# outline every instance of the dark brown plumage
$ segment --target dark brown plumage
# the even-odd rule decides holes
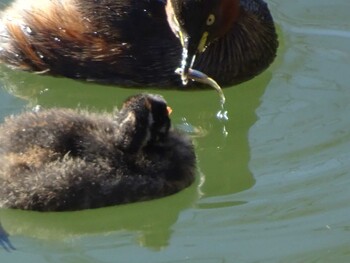
[[[67,109],[53,109],[36,112],[27,112],[15,117],[9,117],[0,127],[0,207],[47,211],[78,210],[152,199],[161,197],[175,193],[193,183],[195,171],[195,156],[192,143],[186,136],[170,128],[170,121],[166,103],[160,95],[141,94],[129,98],[118,113],[114,116]]]
[[[274,59],[278,43],[273,21],[266,3],[262,0],[195,0],[111,0],[18,0],[2,13],[0,23],[0,61],[20,69],[54,75],[120,85],[133,86],[182,87],[181,79],[174,72],[180,65],[184,48],[188,48],[187,67],[191,66],[192,57],[197,53],[193,68],[201,71],[213,78],[221,85],[232,85],[252,78],[267,68]],[[205,32],[209,33],[201,48],[198,43]],[[183,47],[175,35],[181,35],[184,39]],[[215,20],[207,20],[215,14]]]

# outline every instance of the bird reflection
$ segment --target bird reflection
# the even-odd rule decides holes
[[[17,249],[12,245],[12,244],[9,238],[9,234],[5,231],[0,221],[0,246],[5,250],[9,252],[10,252]]]

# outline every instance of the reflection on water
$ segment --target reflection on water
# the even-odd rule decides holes
[[[49,240],[62,240],[87,235],[105,234],[117,231],[134,231],[138,236],[135,241],[140,245],[154,249],[159,249],[167,246],[172,232],[171,227],[176,222],[181,211],[189,207],[196,201],[197,195],[197,190],[195,186],[185,190],[181,196],[176,195],[153,201],[96,209],[71,212],[53,212],[47,213],[5,209],[0,210],[0,218],[5,229],[12,235],[22,235]],[[3,239],[5,242],[5,234]]]
[[[16,249],[12,244],[9,238],[9,235],[3,227],[0,221],[0,247],[1,247],[8,252],[10,252],[12,250],[16,250]]]
[[[226,106],[229,111],[229,119],[226,121],[206,120],[210,121],[207,126],[202,120],[202,125],[208,130],[208,134],[204,137],[197,139],[199,145],[196,151],[198,155],[200,169],[205,175],[206,182],[202,189],[207,197],[230,194],[251,188],[255,181],[249,169],[248,165],[250,158],[250,152],[247,133],[250,127],[255,123],[256,119],[255,111],[260,102],[259,100],[264,91],[269,79],[266,74],[265,85],[254,86],[255,82],[235,88],[237,89],[226,90],[226,94],[229,94]],[[215,112],[210,113],[210,109],[203,110],[205,115],[213,115]],[[226,136],[223,131],[227,132]]]
[[[350,166],[350,92],[349,85],[350,45],[349,0],[310,0],[306,1],[268,0],[269,5],[279,26],[281,46],[277,60],[269,70],[252,81],[224,90],[227,101],[228,121],[221,121],[216,116],[220,106],[214,90],[192,92],[170,91],[155,91],[165,96],[174,111],[172,115],[173,123],[193,137],[198,157],[199,175],[203,175],[192,187],[171,197],[143,203],[71,213],[47,214],[8,210],[0,210],[0,219],[4,228],[10,235],[9,239],[17,250],[12,253],[4,253],[0,245],[0,262],[28,261],[32,263],[51,262],[150,262],[154,263],[185,262],[349,262],[350,224],[349,202]],[[29,74],[3,71],[0,83],[6,86],[0,93],[0,117],[20,111],[28,104],[9,94],[14,94],[29,101],[29,109],[38,104],[44,107],[62,106],[69,107],[86,107],[110,111],[127,96],[141,91],[90,85],[69,80],[35,76]]]

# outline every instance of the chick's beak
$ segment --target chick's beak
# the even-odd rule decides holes
[[[173,110],[172,109],[170,106],[167,106],[167,110],[168,116],[172,113]]]

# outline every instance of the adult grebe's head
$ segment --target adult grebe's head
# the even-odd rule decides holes
[[[228,32],[234,22],[238,19],[239,13],[239,0],[168,0],[166,8],[167,17],[169,24],[176,36],[180,39],[183,49],[181,66],[182,70],[182,79],[185,85],[187,81],[188,70],[193,64],[196,54],[203,52],[208,45],[213,41]]]

